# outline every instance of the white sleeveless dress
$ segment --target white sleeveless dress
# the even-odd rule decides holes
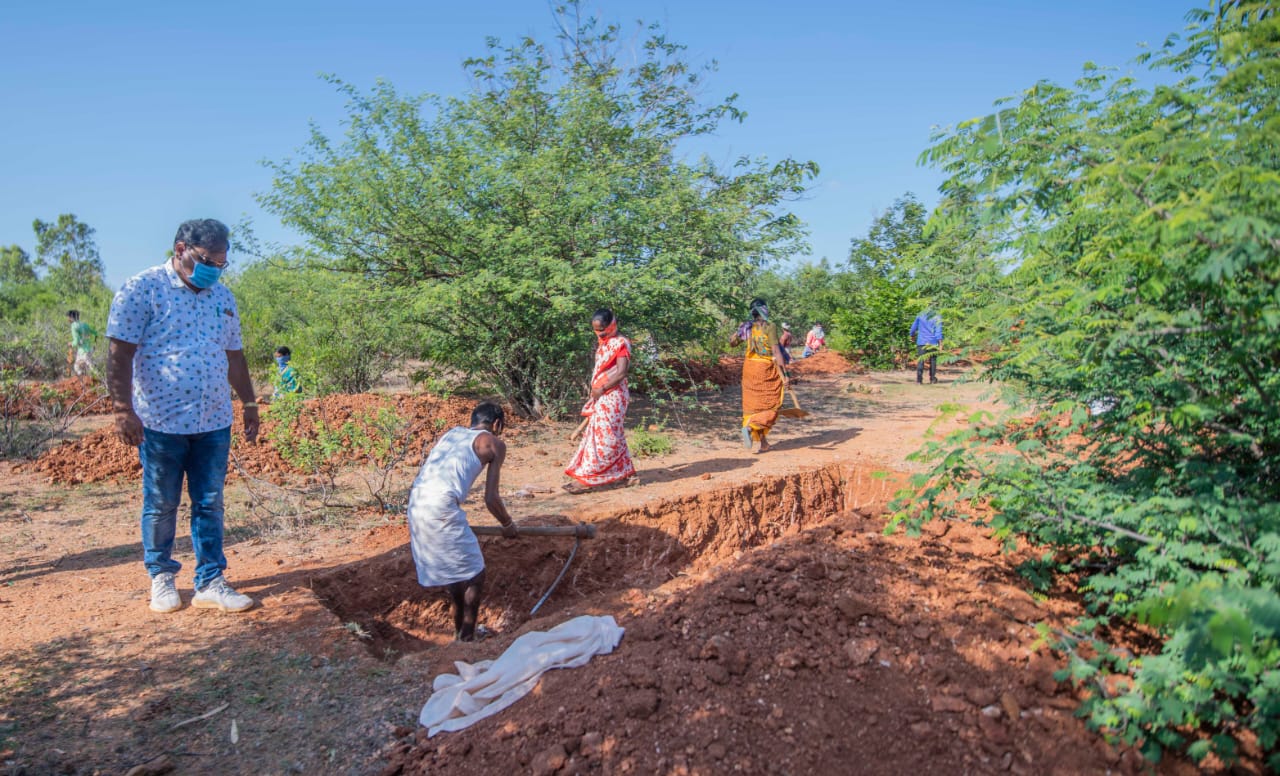
[[[428,587],[441,586],[471,579],[484,569],[484,562],[476,536],[467,523],[466,514],[460,506],[483,467],[473,448],[475,438],[486,431],[455,427],[440,438],[419,471],[411,489],[408,506],[408,519],[412,552],[420,585]]]

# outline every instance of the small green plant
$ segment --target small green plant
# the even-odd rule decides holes
[[[344,624],[343,628],[360,639],[365,640],[372,638],[371,634],[366,630],[357,622],[353,621]]]
[[[674,443],[669,436],[660,431],[650,431],[644,428],[637,428],[631,432],[628,442],[628,447],[632,455],[639,458],[657,457],[671,453],[674,449]]]
[[[454,387],[451,382],[427,370],[420,370],[414,372],[410,377],[411,381],[425,392],[430,395],[444,399],[451,397],[454,392]]]

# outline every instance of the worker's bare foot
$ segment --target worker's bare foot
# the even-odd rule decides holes
[[[562,489],[573,495],[581,495],[590,491],[591,489],[576,482],[569,482],[562,485]]]
[[[455,634],[455,641],[462,642],[471,642],[471,643],[483,641],[494,635],[493,631],[483,625],[478,625],[473,629],[465,629]]]
[[[763,453],[768,452],[771,447],[767,442],[762,440],[756,453],[759,454]]]

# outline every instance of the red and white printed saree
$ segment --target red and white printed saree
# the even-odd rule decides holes
[[[597,399],[586,401],[581,414],[590,418],[578,448],[565,470],[566,474],[585,486],[594,487],[618,482],[631,476],[636,472],[628,451],[623,422],[630,402],[627,383],[624,379]],[[630,344],[627,338],[614,334],[597,346],[592,381],[593,386],[600,384],[620,358],[630,358]]]

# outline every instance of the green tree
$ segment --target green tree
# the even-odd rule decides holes
[[[0,248],[0,322],[15,324],[5,340],[11,343],[23,338],[18,331],[37,311],[58,305],[59,300],[38,277],[29,256],[20,246],[14,245]]]
[[[37,278],[36,272],[26,251],[17,245],[0,247],[0,287],[10,287],[34,282]]]
[[[771,269],[761,273],[752,286],[756,290],[751,296],[760,296],[770,301],[771,315],[778,322],[788,322],[800,341],[811,324],[819,322],[829,325],[837,311],[846,308],[852,293],[851,273],[834,267],[825,258],[817,262],[803,262],[783,272]]]
[[[910,297],[911,267],[916,266],[929,241],[925,234],[927,209],[908,191],[872,223],[866,236],[853,239],[848,260],[850,293],[842,309],[833,316],[833,331],[829,339],[831,347],[851,355],[872,367],[889,368],[908,359],[913,351],[908,336],[911,321],[922,305]]]
[[[81,222],[73,214],[60,214],[55,222],[46,222],[36,219],[32,224],[37,239],[35,265],[47,272],[47,278],[55,290],[69,296],[86,295],[106,287],[103,278],[103,266],[94,238],[94,229]]]
[[[802,226],[783,207],[817,171],[814,163],[742,157],[723,170],[706,158],[686,162],[681,155],[681,141],[713,132],[722,120],[742,120],[733,98],[704,104],[703,72],[685,63],[682,48],[653,26],[633,50],[625,46],[619,27],[577,17],[577,3],[559,10],[560,33],[553,49],[529,38],[507,48],[491,38],[486,55],[464,63],[475,87],[461,98],[402,97],[384,82],[365,95],[339,83],[350,104],[349,132],[340,145],[315,130],[300,159],[274,165],[274,189],[260,199],[264,207],[309,237],[316,254],[329,258],[330,266],[391,286],[412,289],[414,318],[424,327],[423,356],[489,380],[528,415],[553,413],[578,400],[591,348],[589,316],[604,304],[617,310],[624,331],[647,331],[662,348],[711,339],[741,307],[742,289],[755,270],[802,247]]]
[[[1157,758],[1163,749],[1186,746],[1193,757],[1235,755],[1234,732],[1251,730],[1273,769],[1280,768],[1280,321],[1280,159],[1275,130],[1280,123],[1280,17],[1269,2],[1232,2],[1189,14],[1191,28],[1140,60],[1154,66],[1163,85],[1143,90],[1134,80],[1090,65],[1072,88],[1039,82],[993,114],[944,130],[924,158],[949,172],[944,193],[975,192],[993,230],[1021,263],[1007,278],[1014,292],[998,311],[1004,322],[988,375],[1020,390],[1037,419],[1031,424],[981,424],[929,452],[938,462],[914,520],[944,515],[956,498],[990,505],[989,523],[1001,535],[1023,534],[1051,550],[1039,568],[1078,574],[1089,616],[1054,641],[1071,655],[1071,678],[1090,687],[1083,708],[1092,723]],[[1161,646],[1138,656],[1111,648],[1116,625],[1135,618],[1160,634]]]
[[[859,277],[879,277],[896,281],[904,281],[906,274],[905,267],[913,263],[914,258],[926,245],[925,229],[928,212],[913,193],[907,192],[871,223],[866,236],[852,239],[848,261],[850,269]]]

